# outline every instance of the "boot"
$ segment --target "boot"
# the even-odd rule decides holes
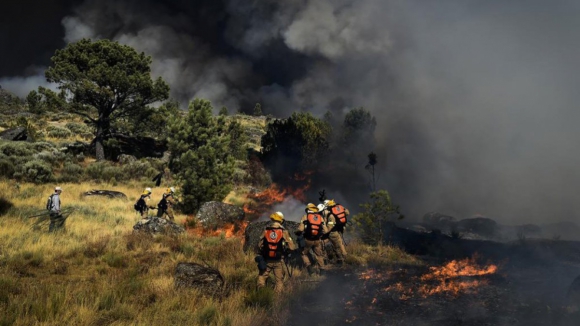
[[[307,269],[309,276],[312,276],[314,273],[315,272],[313,267],[314,266],[310,265],[306,267],[308,268]]]

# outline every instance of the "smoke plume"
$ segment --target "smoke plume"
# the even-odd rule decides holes
[[[576,126],[580,113],[575,107],[578,97],[575,88],[580,78],[577,62],[580,52],[578,2],[566,0],[550,2],[535,0],[525,2],[481,1],[304,0],[244,2],[230,0],[212,1],[106,1],[86,0],[62,19],[64,41],[71,42],[84,37],[114,39],[153,56],[153,73],[162,77],[170,84],[173,97],[184,103],[195,97],[206,97],[218,108],[222,106],[249,111],[259,101],[265,113],[286,117],[294,110],[308,110],[319,116],[329,110],[339,115],[354,107],[365,106],[377,119],[378,186],[389,190],[408,217],[419,217],[427,211],[438,211],[461,218],[481,214],[507,223],[567,220],[579,221],[580,202],[576,189],[580,181],[578,152],[574,146],[580,132]],[[341,192],[349,203],[360,202],[368,189],[327,188],[329,194]],[[364,156],[361,160],[361,172],[366,162]],[[336,176],[347,180],[353,176]]]

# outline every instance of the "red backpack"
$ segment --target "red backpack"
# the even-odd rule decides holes
[[[306,222],[307,222],[306,226],[305,235],[307,239],[319,239],[323,234],[322,229],[322,225],[323,219],[322,215],[314,213],[308,213],[307,216]]]
[[[276,259],[281,259],[283,255],[284,249],[283,232],[283,228],[277,228],[267,227],[264,233],[264,243],[262,249],[262,255],[264,258],[273,260]]]
[[[341,205],[337,204],[331,208],[331,213],[335,216],[336,224],[340,226],[341,225],[345,225],[347,222],[347,218],[345,208]]]

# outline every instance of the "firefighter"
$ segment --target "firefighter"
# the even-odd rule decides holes
[[[316,205],[309,203],[305,210],[306,214],[302,217],[297,231],[297,235],[303,235],[305,240],[305,245],[302,249],[301,253],[303,262],[307,269],[309,274],[310,275],[314,274],[315,270],[308,254],[311,248],[314,256],[315,263],[318,268],[318,273],[322,275],[325,268],[322,243],[321,237],[328,231],[322,215],[320,214]]]
[[[62,192],[62,187],[56,186],[53,194],[49,196],[47,204],[47,209],[50,215],[50,219],[49,232],[53,232],[58,230],[64,227],[65,219],[61,213],[61,203],[60,196]]]
[[[284,267],[283,257],[289,252],[295,249],[293,241],[288,232],[282,225],[284,221],[284,215],[280,212],[276,212],[270,215],[271,223],[264,229],[264,235],[260,240],[258,245],[261,256],[256,257],[256,262],[258,262],[259,274],[256,287],[261,288],[266,285],[266,281],[272,272],[275,280],[275,292],[279,294],[283,289]]]
[[[347,218],[349,214],[349,210],[338,204],[332,199],[329,200],[325,200],[324,204],[326,208],[324,211],[324,215],[327,222],[328,232],[329,230],[328,237],[331,242],[339,265],[342,265],[345,258],[346,258],[347,254],[343,239],[343,235],[347,221]]]
[[[163,195],[161,200],[158,204],[158,212],[157,216],[160,217],[164,217],[164,215],[167,215],[171,221],[174,221],[173,205],[175,204],[175,200],[174,196],[175,190],[174,186],[166,189],[165,193]]]
[[[141,217],[145,218],[149,215],[148,214],[149,209],[155,209],[155,207],[151,206],[146,203],[151,200],[152,189],[148,187],[144,191],[138,200],[134,205],[134,209],[138,212],[140,213]]]

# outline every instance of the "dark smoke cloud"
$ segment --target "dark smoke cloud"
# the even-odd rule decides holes
[[[173,96],[184,103],[196,96],[208,98],[218,107],[250,110],[255,102],[261,102],[265,112],[284,117],[294,110],[309,110],[320,116],[329,109],[340,115],[356,105],[370,109],[378,120],[377,133],[381,187],[387,188],[409,216],[415,217],[434,210],[461,217],[481,214],[508,222],[548,222],[554,220],[578,220],[579,199],[576,190],[580,179],[576,141],[579,137],[576,85],[580,78],[577,62],[580,52],[578,2],[566,0],[552,1],[478,1],[302,0],[245,2],[241,1],[106,1],[86,0],[60,21],[66,32],[59,37],[68,42],[84,37],[111,38],[146,52],[154,57],[154,74],[163,76],[171,85]],[[328,189],[355,203],[364,196],[364,190]],[[26,64],[41,66],[48,65],[46,58]],[[3,78],[0,82],[5,88],[16,79]],[[1,75],[14,76],[3,68]]]

